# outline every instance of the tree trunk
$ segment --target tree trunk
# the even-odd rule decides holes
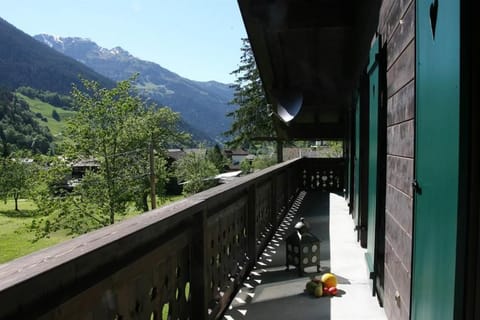
[[[144,212],[145,212],[149,211],[148,200],[148,193],[144,193],[142,196],[142,207]]]
[[[156,183],[154,157],[153,141],[153,137],[152,135],[152,140],[149,147],[149,153],[150,173],[150,190],[151,208],[154,209],[156,208]],[[147,212],[148,210],[148,204],[147,206]]]
[[[18,204],[18,200],[19,196],[18,193],[14,193],[15,206],[15,210],[18,211],[19,211]]]

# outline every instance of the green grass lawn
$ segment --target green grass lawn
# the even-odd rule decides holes
[[[19,211],[14,211],[14,200],[9,200],[5,205],[4,201],[0,201],[0,264],[13,259],[33,252],[71,238],[64,232],[58,232],[53,234],[48,238],[42,239],[36,242],[32,242],[33,236],[31,232],[27,229],[26,224],[30,224],[34,217],[34,213],[36,208],[33,202],[26,200],[19,200]]]
[[[19,202],[19,211],[14,211],[15,205],[13,200],[8,200],[6,204],[3,200],[0,203],[0,264],[28,254],[33,252],[73,238],[68,235],[66,231],[59,231],[51,234],[49,238],[40,239],[36,242],[32,242],[34,235],[26,226],[30,224],[34,218],[36,206],[32,201],[21,199]],[[117,217],[117,221],[119,221],[139,215],[140,213],[132,206],[126,215]],[[158,207],[162,206],[183,198],[183,196],[173,196],[162,199],[164,200],[158,202]]]
[[[73,116],[75,112],[70,110],[66,110],[59,108],[53,106],[38,99],[32,99],[24,95],[17,93],[17,95],[28,103],[32,112],[41,114],[49,121],[44,122],[37,118],[38,122],[42,125],[46,125],[50,130],[54,137],[58,138],[66,124],[65,120]],[[57,112],[60,117],[60,121],[55,120],[52,116],[53,109]]]

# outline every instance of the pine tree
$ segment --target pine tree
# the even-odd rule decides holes
[[[231,86],[234,90],[234,97],[230,103],[240,106],[238,109],[226,115],[233,118],[231,129],[224,134],[231,139],[227,142],[227,146],[235,148],[240,147],[247,148],[251,147],[255,139],[275,138],[274,126],[273,122],[272,111],[267,101],[262,85],[259,73],[248,38],[242,38],[243,44],[241,51],[242,53],[240,61],[240,66],[231,73],[236,76],[235,84]]]

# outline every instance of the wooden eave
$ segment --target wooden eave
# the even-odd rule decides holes
[[[238,0],[241,12],[269,102],[273,105],[279,116],[275,126],[280,137],[287,140],[344,139],[346,132],[347,111],[352,105],[361,74],[368,61],[369,46],[377,25],[381,0],[363,1],[343,0]],[[301,97],[301,106],[299,110],[291,109],[294,117],[285,122],[278,104],[285,105],[285,95],[290,96]]]

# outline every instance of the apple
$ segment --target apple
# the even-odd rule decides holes
[[[336,295],[338,291],[336,287],[331,287],[327,289],[329,293],[330,294],[334,296]]]

